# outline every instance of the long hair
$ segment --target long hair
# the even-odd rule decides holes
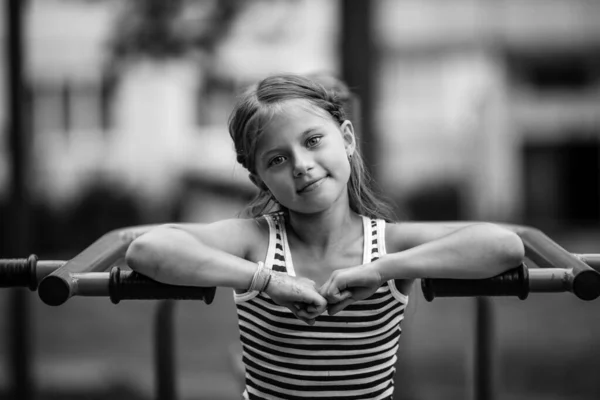
[[[251,173],[255,174],[255,152],[258,141],[265,127],[281,108],[283,102],[294,99],[303,99],[326,112],[340,125],[347,119],[347,109],[351,101],[350,91],[341,81],[329,78],[326,82],[316,76],[312,79],[302,76],[285,74],[270,76],[247,89],[238,100],[229,118],[229,132],[234,144],[237,156],[237,161]],[[351,171],[348,186],[349,204],[352,210],[361,215],[391,221],[395,219],[391,206],[384,201],[376,194],[373,181],[367,171],[357,143],[356,149],[350,160]],[[262,188],[249,204],[245,212],[253,218],[269,212],[288,211],[277,202],[266,188]],[[323,81],[331,89],[329,90],[318,81]]]

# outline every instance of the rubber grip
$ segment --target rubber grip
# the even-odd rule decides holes
[[[484,279],[422,279],[421,283],[423,295],[427,301],[431,301],[437,297],[505,296],[516,296],[522,300],[527,299],[529,292],[529,283],[528,270],[524,263],[495,277]]]
[[[199,287],[171,285],[158,282],[134,271],[121,271],[120,268],[115,266],[110,270],[109,295],[111,300],[114,304],[118,304],[122,300],[172,299],[179,300],[202,300],[207,304],[211,304],[215,295],[216,287]]]
[[[26,259],[0,259],[0,287],[27,287],[33,291],[37,289],[36,265],[38,260],[36,255],[31,255]]]

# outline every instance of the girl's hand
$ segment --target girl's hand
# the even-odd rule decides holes
[[[307,278],[290,276],[285,273],[272,271],[270,281],[265,291],[276,304],[289,308],[296,317],[310,325],[315,324],[315,318],[324,312],[327,307],[327,302],[318,292],[314,281]]]
[[[330,277],[318,291],[328,301],[328,315],[334,315],[356,301],[366,299],[376,292],[381,285],[381,275],[372,267],[372,263],[334,271]]]

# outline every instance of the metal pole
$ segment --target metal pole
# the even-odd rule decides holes
[[[373,73],[376,61],[376,53],[371,30],[371,10],[373,1],[366,1],[344,0],[340,3],[341,11],[341,67],[342,77],[352,92],[356,94],[359,100],[354,123],[358,125],[357,134],[366,165],[370,173],[375,177],[377,176],[375,157],[377,150],[376,135],[373,134],[374,125],[373,120],[374,78]]]
[[[29,200],[26,186],[27,148],[26,130],[24,125],[26,110],[24,100],[23,45],[22,41],[23,11],[27,1],[17,0],[8,0],[5,4],[5,20],[7,44],[5,57],[6,61],[6,84],[7,90],[9,145],[11,160],[11,176],[9,189],[10,197],[6,225],[8,232],[3,232],[3,253],[13,252],[17,255],[25,253],[29,220]],[[30,332],[29,297],[26,290],[20,288],[10,291],[10,309],[8,313],[10,332],[7,336],[10,361],[11,366],[8,368],[10,389],[13,400],[28,400],[34,397],[34,381],[32,377]]]
[[[175,370],[175,354],[176,348],[174,340],[173,316],[175,301],[171,300],[160,301],[157,307],[157,311],[155,323],[155,376],[157,400],[177,400]]]
[[[494,330],[493,321],[494,320],[493,309],[490,299],[482,297],[476,297],[475,328],[475,334],[472,377],[473,381],[473,400],[493,400],[494,390],[494,366],[493,345],[494,339],[493,334]]]

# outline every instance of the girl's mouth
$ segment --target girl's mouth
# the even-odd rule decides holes
[[[297,192],[298,194],[302,194],[316,190],[324,182],[327,177],[327,176],[324,177],[310,183],[299,190]]]

